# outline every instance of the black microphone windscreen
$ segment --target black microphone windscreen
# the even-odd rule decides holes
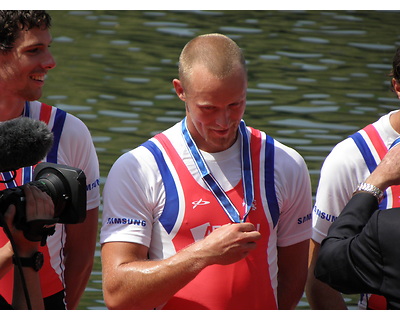
[[[0,123],[0,172],[10,171],[25,167],[31,166],[36,164],[44,158],[51,149],[53,142],[53,135],[44,122],[25,117],[21,117],[10,120]]]

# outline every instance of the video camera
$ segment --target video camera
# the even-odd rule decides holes
[[[86,176],[82,170],[64,165],[45,162],[41,162],[34,168],[33,180],[27,184],[35,186],[50,196],[54,204],[54,219],[26,221],[26,200],[22,186],[11,188],[0,191],[0,216],[4,215],[9,205],[13,204],[17,207],[14,223],[15,227],[23,231],[26,238],[32,241],[40,241],[44,244],[48,235],[53,235],[55,223],[72,224],[83,222],[86,217]],[[0,172],[14,171],[14,180],[17,168],[33,166],[46,156],[53,143],[53,135],[43,122],[27,118],[18,118],[0,124],[0,150],[4,150],[0,154]],[[0,219],[0,226],[3,226],[2,219]]]
[[[16,213],[14,223],[17,229],[23,230],[25,236],[28,240],[35,241],[40,241],[48,233],[53,233],[55,229],[51,230],[45,226],[52,225],[56,223],[71,224],[79,223],[84,221],[86,217],[86,176],[82,170],[64,165],[42,162],[37,165],[34,171],[34,180],[27,184],[35,186],[49,195],[52,199],[55,211],[54,218],[49,220],[36,220],[27,222],[25,209],[26,203],[24,193],[21,187],[12,188],[0,191],[0,214],[4,214],[10,204],[16,205]]]

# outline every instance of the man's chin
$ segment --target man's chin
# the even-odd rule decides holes
[[[215,153],[224,151],[230,148],[234,143],[235,142],[228,141],[225,139],[216,139],[208,143],[210,150],[214,150],[212,151],[208,151],[211,153]]]
[[[24,100],[29,101],[35,101],[41,98],[42,94],[42,90],[41,89],[39,93],[39,91],[28,93],[30,94],[26,94],[22,97],[24,97]]]

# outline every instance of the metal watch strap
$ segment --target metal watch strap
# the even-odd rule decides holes
[[[361,191],[370,193],[376,197],[379,203],[381,202],[384,196],[384,194],[382,190],[381,190],[377,187],[371,184],[369,184],[362,182],[364,183],[360,183],[355,192],[361,192]]]

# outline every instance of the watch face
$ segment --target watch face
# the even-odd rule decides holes
[[[36,252],[29,258],[16,258],[14,255],[12,258],[13,263],[16,265],[20,265],[23,267],[30,267],[34,269],[35,271],[39,271],[43,265],[44,259],[44,255],[40,252]]]

